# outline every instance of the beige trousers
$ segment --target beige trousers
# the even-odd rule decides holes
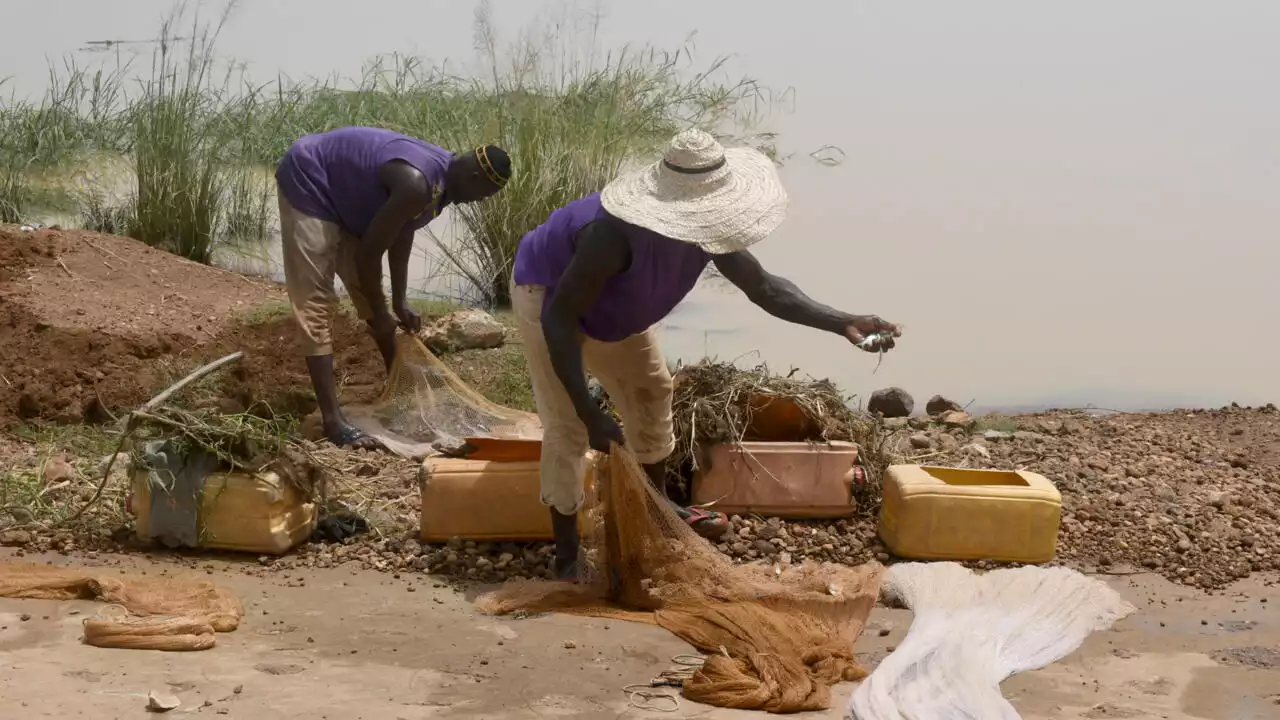
[[[280,215],[286,288],[297,324],[301,331],[305,356],[332,355],[332,321],[337,309],[338,299],[334,284],[335,274],[341,278],[356,312],[363,321],[373,317],[370,305],[360,290],[355,261],[358,239],[335,224],[304,214],[293,207],[277,188]]]
[[[546,288],[539,286],[512,286],[512,303],[530,372],[537,409],[543,428],[540,474],[542,502],[567,515],[576,514],[583,502],[588,442],[587,431],[552,365],[542,326],[541,315]],[[624,427],[627,444],[641,462],[647,464],[663,461],[674,449],[672,410],[673,381],[652,329],[617,342],[603,342],[579,335],[585,368],[600,381],[619,410]]]

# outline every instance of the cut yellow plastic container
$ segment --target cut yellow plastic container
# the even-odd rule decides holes
[[[423,542],[446,542],[455,537],[472,541],[521,542],[550,541],[553,537],[549,509],[541,503],[539,461],[504,461],[433,457],[423,461],[419,476],[421,498],[420,535]],[[595,475],[588,469],[586,490],[590,492]],[[579,513],[579,533],[585,530],[585,513]]]
[[[798,519],[847,517],[855,512],[857,505],[852,501],[853,467],[857,459],[858,447],[854,443],[746,442],[716,444],[709,449],[710,469],[699,472],[694,481],[692,502],[698,505],[707,505],[724,514],[755,514]]]
[[[1061,493],[1042,475],[1023,471],[980,470],[897,464],[887,469],[882,483],[883,501],[879,521],[879,534],[888,549],[898,557],[922,560],[989,560],[1026,563],[1044,563],[1054,558],[1061,516]]]
[[[205,478],[197,521],[200,548],[247,552],[275,555],[282,554],[310,538],[317,521],[317,508],[302,492],[272,472],[256,474],[232,472],[210,474]],[[133,473],[131,505],[136,515],[135,524],[137,538],[149,543],[150,484],[145,469]]]

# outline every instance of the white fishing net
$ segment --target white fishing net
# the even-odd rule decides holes
[[[1066,568],[1021,567],[976,574],[956,563],[898,563],[885,574],[882,594],[899,600],[915,613],[905,640],[857,687],[846,708],[845,720],[1018,720],[1019,714],[1001,694],[1000,683],[1013,674],[1046,666],[1076,650],[1090,633],[1103,630],[1136,610],[1108,585]]]
[[[458,447],[468,438],[539,439],[543,436],[537,415],[497,405],[488,400],[460,379],[414,335],[398,334],[396,355],[385,387],[378,401],[372,405],[348,407],[344,409],[349,420],[362,430],[382,442],[388,449],[407,458],[420,459],[436,454],[443,448]]]

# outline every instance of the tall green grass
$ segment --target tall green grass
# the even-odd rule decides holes
[[[118,60],[112,68],[101,68],[91,72],[78,66],[73,59],[67,59],[61,68],[50,67],[46,92],[38,103],[11,100],[0,106],[0,127],[4,130],[3,148],[25,158],[29,165],[48,168],[77,159],[81,153],[91,148],[126,149],[125,135],[128,116],[124,111],[123,78],[128,69],[128,64]]]
[[[515,48],[504,62],[485,2],[480,5],[475,24],[478,47],[492,75],[471,83],[465,95],[473,101],[467,111],[436,128],[438,138],[456,148],[464,148],[478,139],[512,149],[513,179],[501,193],[484,202],[455,208],[463,229],[454,245],[439,248],[449,265],[464,276],[492,305],[508,303],[508,284],[516,247],[524,234],[544,221],[553,209],[598,190],[621,171],[627,162],[656,153],[675,132],[693,126],[716,130],[730,119],[740,126],[755,120],[753,113],[766,99],[765,92],[749,79],[727,84],[716,80],[723,68],[723,58],[696,75],[682,71],[690,59],[686,51],[663,52],[650,48],[609,53],[600,60],[578,57],[552,37],[540,42],[530,40]]]
[[[723,59],[695,73],[689,48],[666,52],[646,47],[601,54],[594,48],[595,25],[582,34],[564,33],[562,25],[541,35],[525,31],[515,43],[500,43],[485,1],[476,10],[474,29],[481,72],[463,76],[409,57],[391,55],[371,61],[358,79],[293,82],[281,77],[262,85],[238,75],[215,52],[217,37],[233,5],[214,24],[202,25],[196,15],[181,41],[172,33],[184,11],[164,23],[149,75],[135,87],[122,85],[125,68],[91,74],[77,70],[57,76],[40,104],[8,103],[0,108],[0,219],[22,217],[29,168],[62,165],[96,152],[121,153],[131,159],[137,182],[127,197],[112,203],[109,193],[82,192],[81,213],[92,225],[123,229],[141,241],[208,263],[217,248],[230,244],[260,242],[274,232],[275,206],[269,171],[297,137],[351,125],[369,125],[396,130],[460,152],[487,143],[502,145],[513,155],[514,178],[501,193],[482,203],[455,207],[456,241],[438,246],[438,260],[469,283],[487,304],[504,305],[515,247],[521,237],[563,204],[598,190],[630,162],[651,157],[672,134],[691,125],[717,130],[750,128],[771,105],[771,97],[751,80],[726,81]]]
[[[122,77],[128,65],[119,62],[112,68],[87,71],[69,59],[60,67],[50,66],[46,91],[37,103],[12,98],[0,103],[0,222],[16,223],[26,219],[40,194],[34,188],[31,176],[72,163],[94,147],[122,153],[128,149],[125,134],[128,115],[122,111]]]
[[[200,27],[198,15],[193,24],[186,56],[177,55],[168,39],[174,37],[173,26],[167,21],[160,36],[165,39],[155,57],[150,78],[144,83],[139,101],[131,108],[135,167],[137,182],[129,228],[130,235],[152,246],[167,249],[186,258],[205,263],[211,262],[222,218],[220,212],[229,192],[227,151],[231,144],[227,133],[220,132],[214,120],[224,109],[223,91],[227,84],[218,85],[213,75],[215,65],[214,48],[222,23],[210,29]]]
[[[0,223],[18,223],[22,221],[27,208],[27,201],[30,191],[25,176],[27,162],[18,154],[6,149],[0,156]]]

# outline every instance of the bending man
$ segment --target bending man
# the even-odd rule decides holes
[[[393,359],[397,325],[416,333],[421,329],[421,319],[406,303],[408,265],[415,231],[427,225],[449,204],[477,202],[496,194],[511,177],[511,164],[506,152],[492,145],[456,154],[423,141],[387,130],[364,127],[348,127],[300,138],[288,149],[276,170],[286,283],[295,318],[302,334],[306,362],[328,438],[339,446],[372,447],[377,443],[348,422],[337,403],[330,332],[337,300],[333,276],[339,276],[360,318],[365,321],[388,369]],[[388,255],[392,294],[390,311],[382,287],[382,256]]]
[[[661,162],[615,180],[602,191],[566,205],[521,240],[515,260],[511,295],[531,373],[538,413],[544,428],[541,465],[541,501],[550,506],[556,540],[556,572],[559,579],[576,580],[578,551],[576,515],[584,499],[585,454],[588,446],[602,452],[625,440],[618,424],[600,409],[589,393],[583,367],[597,377],[620,409],[628,442],[656,487],[665,492],[663,461],[674,449],[672,418],[672,378],[653,329],[694,287],[709,262],[764,311],[786,321],[837,334],[856,344],[874,333],[885,333],[887,349],[901,333],[896,326],[872,315],[851,315],[814,302],[789,281],[767,273],[747,249],[773,231],[784,217],[788,199],[770,159],[752,149],[725,149],[707,133],[692,129],[673,138]],[[703,537],[720,537],[728,526],[722,515],[688,507],[676,510]]]

